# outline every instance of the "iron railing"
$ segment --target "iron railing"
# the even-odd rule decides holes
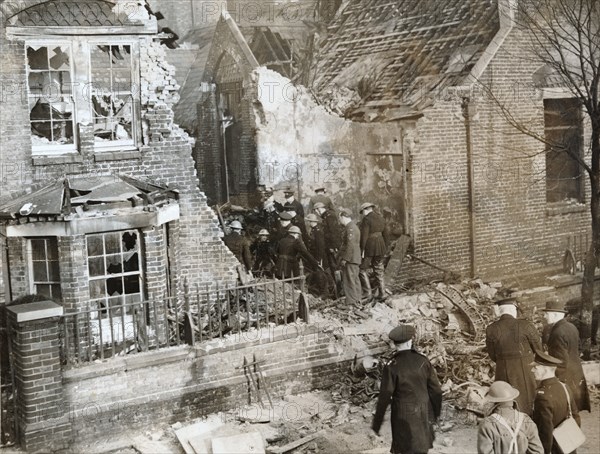
[[[308,310],[303,298],[305,277],[301,272],[300,276],[279,280],[260,280],[244,285],[211,288],[207,286],[202,289],[198,286],[191,287],[185,282],[182,290],[178,296],[154,297],[148,300],[107,307],[95,307],[72,313],[67,313],[63,316],[61,334],[62,358],[64,364],[73,365],[187,344],[191,345],[231,334],[239,334],[252,330],[295,322],[300,318],[306,321]]]

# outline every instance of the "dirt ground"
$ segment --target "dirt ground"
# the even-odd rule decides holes
[[[260,432],[270,447],[282,445],[319,431],[322,435],[290,452],[297,453],[356,453],[387,454],[391,443],[391,432],[389,422],[389,409],[379,437],[372,437],[370,427],[375,400],[360,406],[334,403],[329,391],[314,391],[275,402],[272,410],[249,407],[234,412],[208,416],[208,420],[218,420],[223,425],[216,436],[224,436],[242,433]],[[84,452],[100,454],[169,453],[181,454],[185,452],[178,440],[173,427],[167,426],[151,427],[143,433],[128,433],[118,438],[99,440],[91,445],[76,446],[73,452]],[[450,404],[445,404],[433,448],[429,454],[476,454],[477,417],[470,413],[454,411]],[[582,426],[587,438],[586,443],[577,450],[578,454],[600,454],[600,406],[599,391],[594,391],[593,412],[582,412]],[[239,422],[239,416],[254,419],[260,415],[270,415],[271,422],[266,423]],[[207,419],[178,423],[175,428],[183,427],[196,423],[205,423]]]

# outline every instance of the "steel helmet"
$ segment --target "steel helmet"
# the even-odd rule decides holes
[[[316,215],[312,214],[308,214],[305,218],[306,221],[313,222],[319,222],[319,218]]]
[[[318,202],[314,204],[313,209],[324,208],[326,208],[325,204],[321,202]]]
[[[299,227],[295,226],[291,226],[288,230],[289,233],[292,233],[301,234],[301,231]]]
[[[361,205],[359,212],[361,212],[365,209],[376,206],[372,203],[366,202]]]
[[[265,229],[261,229],[258,233],[259,237],[261,235],[269,235],[270,233]]]
[[[519,391],[508,383],[504,381],[496,381],[492,383],[488,391],[485,396],[487,401],[494,402],[507,402],[513,400],[519,396]]]
[[[230,223],[229,227],[232,229],[242,230],[243,229],[242,225],[239,221],[235,220]]]

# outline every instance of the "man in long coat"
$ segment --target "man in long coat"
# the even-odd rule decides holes
[[[385,224],[383,217],[377,213],[373,211],[374,204],[370,203],[363,203],[360,208],[363,218],[360,226],[361,238],[362,261],[360,267],[360,276],[363,293],[363,298],[370,300],[374,296],[379,299],[386,299],[386,295],[384,277],[384,267],[383,262],[386,252],[386,247],[383,235]],[[375,277],[377,284],[377,295],[372,295],[369,274],[371,270]]]
[[[568,385],[577,405],[579,411],[587,410],[591,411],[590,399],[586,381],[583,370],[579,353],[579,334],[576,327],[564,318],[566,313],[562,304],[556,301],[548,301],[544,310],[545,316],[549,328],[547,343],[548,353],[552,356],[562,361],[562,364],[557,367],[556,374],[557,378],[564,382]]]
[[[400,325],[392,330],[389,334],[390,339],[394,341],[397,351],[394,357],[384,368],[378,400],[372,426],[373,431],[378,435],[388,405],[391,403],[392,446],[390,453],[395,454],[416,454],[427,453],[433,446],[434,436],[433,423],[440,416],[442,403],[442,393],[440,384],[436,373],[428,358],[412,349],[412,340],[415,331],[411,325]]]
[[[495,302],[499,319],[489,325],[486,330],[486,345],[489,356],[496,364],[495,379],[507,382],[518,390],[520,394],[516,400],[520,411],[531,416],[536,385],[530,366],[536,350],[542,350],[540,337],[534,325],[529,321],[516,318],[517,314],[516,300],[512,297]]]
[[[342,208],[339,212],[340,221],[344,227],[344,233],[339,251],[338,259],[341,265],[342,277],[342,282],[347,304],[358,304],[361,299],[361,284],[359,278],[359,266],[361,261],[360,240],[360,233],[358,228],[351,218],[352,215],[349,209]]]
[[[251,254],[248,241],[242,234],[243,227],[239,221],[235,220],[229,224],[231,232],[224,236],[223,240],[226,245],[240,262],[244,265],[247,271],[251,271],[252,267],[252,254]]]
[[[541,351],[536,351],[533,372],[535,379],[539,381],[540,385],[536,393],[532,418],[538,429],[540,440],[544,448],[545,454],[563,454],[563,452],[555,442],[553,436],[553,430],[569,416],[569,406],[573,417],[580,426],[580,419],[576,404],[570,391],[568,400],[565,388],[555,375],[556,368],[561,364],[560,360]]]

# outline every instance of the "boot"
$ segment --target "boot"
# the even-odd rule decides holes
[[[373,298],[372,291],[367,271],[363,270],[360,270],[359,275],[359,279],[361,284],[362,292],[362,297],[361,301],[364,303],[370,302]]]

